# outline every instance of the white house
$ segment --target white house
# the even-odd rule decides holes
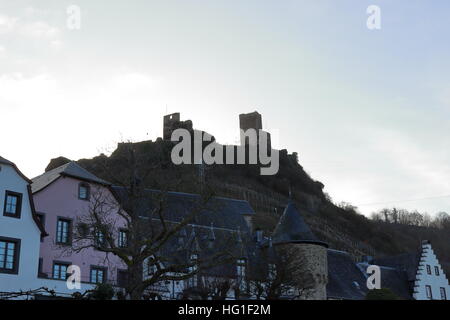
[[[6,293],[35,290],[44,287],[54,291],[61,295],[67,295],[73,293],[64,282],[38,278],[41,237],[45,237],[46,233],[44,227],[35,211],[31,193],[30,181],[17,167],[13,162],[0,157],[0,300]],[[80,291],[87,290],[87,286],[83,285]]]
[[[450,299],[449,295],[450,293],[450,287],[445,274],[435,254],[429,241],[422,241],[422,248],[419,263],[417,270],[414,286],[413,298],[417,300],[446,300]]]
[[[34,211],[33,204],[30,192],[30,180],[24,176],[12,162],[0,157],[0,208],[1,212],[0,217],[0,292],[7,292],[32,289],[36,282],[38,272],[40,240],[41,236],[45,236],[45,232]]]
[[[358,264],[365,269],[369,263],[380,266],[381,276],[381,287],[390,289],[396,294],[403,299],[426,300],[450,300],[450,288],[448,280],[429,241],[424,240],[417,251],[390,257],[387,257],[365,262]]]

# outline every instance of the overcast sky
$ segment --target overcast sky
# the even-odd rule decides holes
[[[0,155],[14,161],[29,178],[41,174],[50,159],[61,155],[75,160],[114,150],[117,141],[154,139],[162,133],[162,116],[167,112],[181,112],[182,119],[192,119],[195,127],[213,133],[221,143],[232,142],[238,132],[238,114],[258,110],[262,115],[265,128],[279,131],[279,146],[299,153],[300,163],[311,176],[325,184],[325,189],[335,201],[346,201],[357,205],[365,215],[385,206],[397,206],[429,212],[450,211],[450,186],[450,18],[450,3],[446,0],[275,0],[186,0],[106,1],[96,0],[50,1],[0,0]],[[373,3],[381,7],[381,30],[368,30],[366,8]],[[67,7],[73,3],[81,8],[81,30],[67,29]]]

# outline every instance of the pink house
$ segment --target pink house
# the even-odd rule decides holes
[[[50,235],[41,241],[40,252],[39,271],[40,277],[46,277],[59,280],[65,280],[67,276],[67,269],[69,265],[79,266],[81,270],[81,282],[86,283],[102,283],[106,282],[116,284],[122,280],[125,275],[126,266],[115,256],[101,252],[93,248],[86,248],[78,252],[73,250],[73,238],[74,230],[82,217],[88,215],[94,195],[100,193],[114,202],[115,200],[109,190],[109,183],[95,176],[78,165],[74,161],[49,171],[33,179],[31,185],[36,211],[44,226],[46,231]],[[114,225],[117,229],[117,241],[126,241],[126,230],[121,229],[125,224],[118,215]]]

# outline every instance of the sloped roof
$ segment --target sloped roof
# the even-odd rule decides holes
[[[162,215],[166,221],[180,222],[192,212],[196,211],[193,221],[179,231],[177,235],[170,238],[161,249],[162,256],[169,257],[168,263],[181,264],[186,264],[193,252],[197,253],[200,260],[207,260],[217,254],[225,251],[237,259],[244,251],[250,262],[254,256],[255,244],[251,238],[251,234],[243,215],[255,213],[248,201],[218,197],[214,197],[205,202],[200,195],[177,192],[163,192],[158,190],[148,189],[143,190],[141,195],[137,196],[135,201],[129,200],[131,196],[126,188],[113,185],[110,189],[126,212],[132,206],[140,217],[159,219],[157,215],[152,216],[162,205]],[[236,271],[235,262],[216,265],[201,271],[202,274],[221,277],[236,277]],[[241,241],[239,241],[238,232],[240,232]]]
[[[110,184],[106,181],[97,177],[80,166],[74,161],[68,163],[44,173],[41,175],[32,179],[32,192],[35,193],[45,188],[52,183],[62,176],[66,176],[75,178],[87,181],[105,185],[109,185]]]
[[[375,259],[372,263],[376,265],[388,267],[395,268],[400,271],[405,271],[408,281],[414,281],[416,277],[417,270],[419,265],[420,257],[421,254],[418,250],[417,252],[407,253],[394,256]]]
[[[394,294],[403,299],[410,300],[412,299],[413,286],[413,282],[408,281],[408,277],[406,271],[398,270],[394,268],[386,267],[380,267],[381,275],[381,287],[390,289]]]
[[[328,249],[328,274],[327,297],[333,299],[356,300],[361,300],[365,299],[368,290],[366,284],[366,278],[356,264],[351,258],[349,254],[345,252]]]
[[[24,175],[18,168],[14,163],[0,156],[0,164],[4,164],[7,165],[12,166],[19,176],[21,176],[23,179],[29,183],[31,183],[31,180]]]
[[[329,246],[323,242],[318,240],[304,220],[298,211],[293,201],[290,201],[284,211],[282,216],[275,229],[273,235],[273,244],[290,243],[309,243],[316,244],[324,246]]]
[[[129,192],[126,188],[119,186],[112,186],[111,190],[123,207],[125,211],[129,211],[132,204],[140,217],[150,217],[159,206],[163,206],[164,219],[170,221],[180,221],[185,217],[195,211],[197,211],[193,223],[210,228],[212,224],[216,228],[224,228],[230,230],[240,230],[245,233],[249,233],[248,227],[242,215],[250,214],[254,214],[254,210],[247,201],[220,197],[213,197],[205,201],[200,195],[177,192],[164,192],[152,189],[146,189],[142,191],[143,194],[138,196],[136,201],[131,201]],[[138,202],[133,204],[132,202]]]

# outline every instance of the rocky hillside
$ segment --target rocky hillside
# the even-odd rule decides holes
[[[319,238],[329,243],[332,248],[348,251],[357,259],[363,255],[389,255],[416,250],[423,239],[432,241],[434,248],[443,262],[450,263],[450,233],[441,229],[389,224],[371,220],[358,213],[356,208],[348,205],[338,207],[323,191],[324,184],[312,179],[299,164],[296,153],[290,154],[285,150],[280,151],[280,170],[275,176],[260,176],[258,165],[220,165],[206,166],[186,165],[174,166],[170,159],[170,153],[173,146],[172,142],[159,139],[155,141],[147,141],[136,143],[119,143],[117,149],[109,156],[102,154],[92,159],[77,160],[79,164],[96,175],[113,183],[127,181],[131,175],[128,169],[133,168],[133,175],[148,187],[166,190],[189,192],[199,192],[206,187],[211,188],[216,195],[249,200],[257,213],[257,226],[269,233],[273,230],[278,219],[289,196],[289,189],[304,215],[306,220]],[[61,157],[52,160],[46,170],[50,170],[70,160]]]

